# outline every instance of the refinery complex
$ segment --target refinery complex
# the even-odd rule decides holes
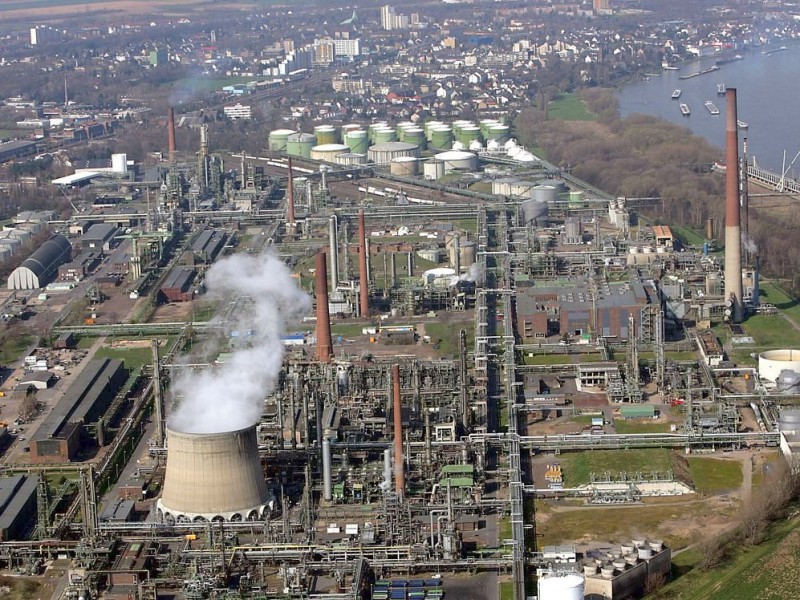
[[[6,231],[35,231],[55,224],[54,234],[12,272],[0,299],[5,320],[34,311],[47,331],[39,345],[10,366],[2,386],[3,414],[26,414],[6,425],[0,497],[0,566],[30,577],[60,567],[60,597],[89,599],[315,598],[333,600],[639,598],[670,577],[674,538],[643,523],[631,537],[612,530],[570,537],[551,523],[563,506],[575,512],[706,498],[693,457],[737,462],[761,455],[792,457],[800,440],[800,413],[790,405],[800,393],[800,349],[781,348],[748,353],[753,341],[741,324],[754,315],[778,319],[776,308],[759,302],[759,260],[747,243],[748,169],[742,169],[735,88],[726,89],[726,128],[725,223],[708,220],[703,243],[687,244],[668,227],[639,214],[654,198],[614,198],[517,144],[505,119],[325,124],[308,131],[273,130],[260,154],[209,151],[209,130],[201,125],[198,148],[177,146],[174,109],[169,110],[162,161],[147,167],[116,153],[107,169],[87,169],[53,182],[69,195],[89,188],[95,195],[66,221],[46,212],[20,214]],[[577,457],[616,455],[631,456],[629,469],[590,467],[579,477]],[[64,307],[78,298],[83,304],[77,319],[63,320]]]

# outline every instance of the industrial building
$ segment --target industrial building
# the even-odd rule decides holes
[[[83,251],[91,251],[106,252],[110,251],[114,239],[118,231],[117,227],[111,223],[98,223],[93,225],[85,232],[81,238],[80,244]]]
[[[215,260],[223,248],[227,239],[225,231],[214,229],[204,229],[193,242],[191,247],[194,258],[194,264],[210,264]]]
[[[31,532],[36,519],[38,477],[23,475],[16,475],[6,478],[0,478],[0,540],[5,541],[21,540],[26,538]]]
[[[106,358],[91,360],[57,403],[32,437],[30,445],[30,460],[34,463],[61,463],[75,460],[82,448],[82,436],[87,425],[97,424],[112,401],[127,379],[128,374],[121,360]],[[102,445],[102,434],[99,430],[95,438],[99,438],[98,443]]]
[[[26,290],[42,288],[55,279],[60,266],[70,260],[72,248],[66,237],[56,233],[37,249],[16,269],[8,276],[8,289],[15,290]]]
[[[194,296],[194,292],[192,284],[196,274],[194,269],[182,267],[176,267],[170,273],[164,281],[159,291],[159,298],[161,302],[182,302],[191,300]]]

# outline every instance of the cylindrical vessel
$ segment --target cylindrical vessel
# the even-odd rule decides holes
[[[781,378],[789,379],[796,383],[797,378],[800,376],[800,350],[796,349],[778,349],[776,350],[769,350],[759,354],[758,361],[759,377],[767,388],[772,389],[778,386]]]
[[[736,89],[727,87],[726,94],[726,190],[725,203],[726,207],[725,226],[725,298],[733,301],[731,322],[740,323],[743,317],[743,305],[741,247],[739,180],[737,105]]]
[[[410,157],[419,158],[419,147],[414,144],[399,142],[388,142],[372,145],[368,151],[368,159],[376,164],[381,165],[389,164],[393,160],[400,157]]]
[[[424,179],[432,181],[438,180],[445,175],[445,162],[438,160],[432,159],[425,162],[423,166],[423,171]]]
[[[538,579],[538,600],[583,600],[584,594],[585,580],[582,575],[575,573],[562,574],[544,575]]]
[[[391,128],[387,127],[388,128],[379,128],[375,130],[374,135],[374,141],[375,145],[388,143],[397,141],[397,135],[395,130]]]
[[[416,176],[418,173],[418,167],[419,163],[417,158],[411,157],[400,157],[393,159],[390,165],[390,170],[391,174],[399,176]]]
[[[293,156],[299,156],[305,158],[310,158],[312,148],[317,145],[316,138],[314,135],[306,133],[296,133],[288,136],[287,140],[286,153]]]
[[[215,433],[187,433],[167,427],[167,461],[162,495],[157,504],[159,516],[169,522],[235,521],[260,519],[273,500],[263,474],[258,451],[256,427],[253,425],[239,430]]]
[[[331,143],[329,144],[319,145],[312,148],[310,154],[311,159],[329,162],[336,162],[336,157],[341,154],[348,153],[350,149],[344,144]]]
[[[287,148],[288,137],[296,133],[294,130],[288,129],[278,129],[270,132],[268,138],[268,149],[271,151],[285,152]]]
[[[434,148],[443,150],[451,147],[453,140],[453,132],[451,128],[447,126],[439,126],[431,130],[429,141],[431,146]]]
[[[443,152],[436,155],[435,159],[444,163],[445,167],[445,172],[449,172],[454,170],[471,171],[477,169],[478,160],[476,155],[470,152],[458,151],[453,151]]]
[[[366,154],[369,147],[369,140],[367,132],[363,130],[355,130],[349,131],[345,134],[345,142],[353,153]]]
[[[338,132],[332,125],[319,125],[314,128],[314,133],[317,140],[317,145],[337,144],[339,140]]]
[[[332,467],[331,444],[329,439],[325,438],[322,443],[323,482],[323,499],[327,501],[332,501]]]
[[[316,256],[315,288],[316,302],[316,315],[317,359],[321,362],[329,362],[332,355],[332,338],[330,324],[328,292],[327,271],[327,259],[325,251],[321,251]]]
[[[362,165],[366,163],[367,159],[366,154],[351,152],[347,152],[336,155],[334,158],[335,163],[340,165],[349,166]]]

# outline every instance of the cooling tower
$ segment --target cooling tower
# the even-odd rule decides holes
[[[167,427],[167,463],[162,495],[157,504],[159,516],[167,522],[199,522],[215,520],[235,521],[260,519],[272,502],[272,496],[267,487],[261,466],[258,451],[255,425],[240,430],[217,433],[185,433]]]

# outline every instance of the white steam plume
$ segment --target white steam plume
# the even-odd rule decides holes
[[[177,377],[173,389],[182,399],[170,416],[169,426],[177,431],[196,433],[213,433],[238,430],[255,424],[261,415],[264,400],[272,390],[282,365],[283,353],[282,336],[285,332],[286,322],[307,315],[311,308],[310,297],[299,289],[285,264],[271,253],[265,253],[259,256],[237,255],[221,260],[210,268],[205,279],[209,294],[225,299],[235,296],[240,298],[231,328],[252,333],[247,347],[234,352],[228,361],[217,368],[200,371],[187,370]]]

